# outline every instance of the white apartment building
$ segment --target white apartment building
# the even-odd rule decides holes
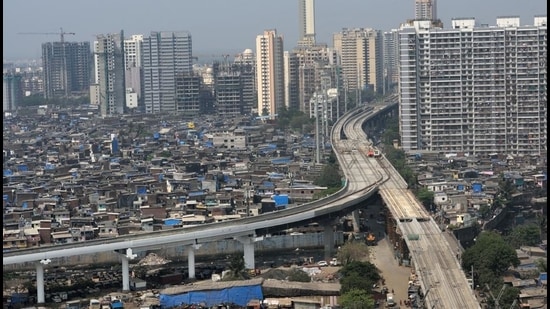
[[[299,22],[300,38],[298,42],[298,47],[307,47],[315,45],[315,19],[314,0],[298,0],[299,6]]]
[[[404,150],[409,153],[419,150],[440,151],[448,153],[463,153],[471,155],[487,155],[493,153],[503,153],[515,155],[545,155],[547,150],[547,31],[546,16],[536,16],[532,26],[521,26],[519,17],[498,17],[495,26],[477,26],[473,18],[452,20],[452,29],[431,28],[431,21],[414,21],[411,27],[403,28],[399,35],[400,81],[399,85],[401,145]]]
[[[142,44],[144,36],[141,34],[136,35],[132,35],[129,39],[124,39],[124,49],[125,67],[128,71],[128,69],[134,67],[141,67],[142,49]]]
[[[362,90],[368,87],[372,87],[376,92],[381,92],[383,85],[383,41],[381,32],[370,28],[356,28],[352,29],[344,28],[342,31],[333,35],[333,46],[340,58],[341,69],[344,85],[347,89],[353,91],[358,89]]]
[[[256,37],[256,73],[258,86],[257,90],[258,100],[257,113],[264,116],[275,115],[279,109],[283,107],[284,103],[284,86],[283,37],[277,34],[276,30],[265,30],[263,34]]]
[[[142,93],[142,72],[141,67],[143,34],[136,34],[138,35],[133,35],[128,39],[124,39],[124,49],[125,77],[126,99],[126,106],[132,109],[137,108],[141,99]]]

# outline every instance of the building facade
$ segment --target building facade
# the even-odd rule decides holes
[[[240,69],[240,73],[242,89],[242,113],[246,115],[251,115],[253,110],[255,110],[257,105],[257,94],[256,71],[256,65],[254,53],[251,49],[245,49],[242,53],[238,54],[235,59],[234,64]]]
[[[312,46],[316,44],[315,35],[315,19],[314,4],[314,0],[298,0],[299,6],[299,36],[298,47],[307,47]]]
[[[140,35],[133,35],[128,39],[124,39],[124,55],[125,71],[126,103],[126,107],[131,109],[138,108],[142,99],[142,69],[141,64],[143,35],[139,34]]]
[[[227,64],[221,64],[219,68],[216,70],[214,87],[215,107],[216,112],[221,115],[234,116],[241,115],[243,110],[243,88],[240,69],[239,67]]]
[[[125,100],[126,96],[125,83],[124,52],[124,34],[122,30],[118,33],[104,34],[98,35],[94,44],[94,53],[96,66],[95,75],[97,85],[90,87],[91,99],[93,92],[99,96],[93,96],[95,100],[99,103],[101,116],[120,114],[125,113]]]
[[[534,26],[520,26],[519,17],[498,17],[495,26],[477,26],[474,19],[452,19],[452,29],[432,28],[430,21],[415,21],[412,26],[401,30],[399,36],[400,81],[399,87],[401,144],[406,153],[421,150],[438,151],[476,155],[503,153],[514,155],[540,155],[546,153],[547,133],[547,33],[546,16],[534,17]]]
[[[429,20],[433,21],[437,20],[437,0],[415,0],[415,19],[418,20]]]
[[[393,88],[397,86],[399,79],[399,70],[398,59],[399,49],[398,45],[399,39],[398,32],[397,28],[383,33],[383,67],[383,81],[384,85],[383,88],[385,93]]]
[[[42,54],[44,81],[44,98],[49,99],[60,97],[66,97],[74,95],[81,95],[87,92],[89,88],[91,79],[92,56],[89,42],[50,42],[42,44]]]
[[[12,111],[16,110],[20,103],[23,96],[22,83],[22,77],[18,74],[11,72],[7,72],[3,74],[3,112]]]
[[[283,37],[277,34],[276,30],[265,30],[263,34],[256,37],[256,67],[258,104],[256,112],[260,115],[266,116],[270,115],[274,117],[277,112],[284,104],[284,64],[283,57],[284,53],[283,46]]]
[[[143,39],[143,56],[142,60],[143,74],[143,90],[145,110],[146,113],[168,112],[176,112],[180,108],[176,102],[176,77],[182,74],[192,76],[192,42],[191,33],[184,31],[179,31],[175,32],[167,31],[152,32],[149,37]]]
[[[358,90],[363,90],[370,87],[377,92],[382,92],[383,84],[383,43],[381,31],[368,28],[359,28],[349,29],[345,28],[340,32],[333,35],[333,45],[340,58],[340,62],[342,75],[346,88],[351,91]]]

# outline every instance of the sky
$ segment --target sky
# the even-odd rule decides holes
[[[216,57],[226,54],[236,54],[247,48],[255,50],[255,37],[267,29],[276,29],[278,34],[283,36],[284,50],[292,50],[297,44],[299,31],[298,20],[298,0],[292,0],[97,0],[93,1],[75,0],[3,0],[3,60],[41,59],[41,43],[60,41],[59,30],[76,34],[64,36],[66,41],[94,41],[95,35],[124,31],[125,36],[136,34],[148,35],[152,31],[187,31],[192,35],[193,55],[200,57]],[[414,17],[414,0],[315,0],[315,26],[317,42],[332,45],[332,35],[344,28],[360,27],[381,30],[398,29],[399,24]],[[494,25],[498,16],[520,16],[522,25],[532,25],[534,15],[547,15],[547,0],[437,0],[437,13],[447,29],[453,17],[474,17],[478,23]],[[24,33],[55,33],[50,35],[36,34],[19,34]]]

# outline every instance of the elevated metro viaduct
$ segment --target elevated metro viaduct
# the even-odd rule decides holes
[[[69,256],[92,254],[99,252],[113,251],[119,253],[122,266],[122,288],[124,292],[130,290],[129,269],[129,261],[137,256],[135,252],[146,250],[152,250],[175,245],[184,245],[187,249],[188,265],[190,278],[195,278],[195,250],[199,249],[202,243],[221,239],[232,238],[237,240],[243,244],[245,264],[247,268],[255,268],[254,255],[254,242],[262,241],[264,236],[278,229],[284,229],[297,225],[303,225],[313,221],[322,221],[324,225],[325,256],[330,257],[334,246],[334,228],[335,220],[364,206],[365,201],[373,196],[378,190],[377,181],[364,179],[351,185],[347,181],[345,187],[335,194],[321,200],[280,211],[263,215],[179,229],[175,229],[141,234],[125,235],[113,239],[86,241],[86,242],[18,250],[13,252],[4,252],[3,257],[3,265],[27,263],[33,263],[36,270],[37,294],[37,303],[45,303],[44,282],[44,267],[57,258]],[[381,122],[397,110],[397,103],[391,103],[387,106],[382,107],[373,115],[375,120]],[[354,218],[358,217],[355,212]]]

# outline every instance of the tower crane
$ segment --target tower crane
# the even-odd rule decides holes
[[[60,28],[60,32],[21,32],[17,34],[28,35],[60,35],[60,39],[61,43],[64,43],[65,41],[65,35],[74,35],[77,33],[71,32],[66,32],[62,29],[64,28]]]

